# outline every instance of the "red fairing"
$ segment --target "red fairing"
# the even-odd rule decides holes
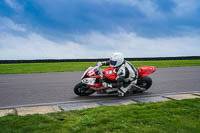
[[[99,75],[93,75],[95,76],[91,76],[91,78],[97,78],[95,79],[103,78]]]
[[[109,79],[113,81],[115,81],[117,76],[117,73],[115,72],[115,68],[111,67],[109,67],[103,71],[104,77]]]
[[[93,88],[91,87],[100,88],[102,87],[102,83],[96,83],[93,85],[87,85],[88,88]],[[97,75],[91,74],[95,76],[91,76],[90,78],[93,78],[98,79],[103,78],[99,75]]]
[[[142,66],[138,68],[139,77],[141,77],[142,78],[147,76],[151,74],[156,71],[156,67],[152,66]]]
[[[96,83],[93,85],[87,85],[88,88],[93,88],[93,87],[97,88],[101,88],[102,87],[102,83]]]

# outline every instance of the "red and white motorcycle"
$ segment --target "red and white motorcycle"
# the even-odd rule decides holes
[[[116,82],[117,74],[115,70],[115,68],[109,66],[109,67],[104,70],[100,69],[100,67],[98,66],[93,66],[95,67],[90,67],[86,70],[81,78],[81,82],[77,84],[74,88],[74,92],[76,95],[83,96],[88,96],[96,92],[99,94],[106,94],[117,93],[118,89],[116,88],[104,88],[102,85],[103,82],[112,83]],[[131,88],[127,91],[130,93],[143,92],[150,88],[152,84],[152,79],[149,77],[147,76],[149,75],[156,71],[156,67],[152,66],[142,66],[137,69],[138,71],[138,75],[137,84],[136,84]]]

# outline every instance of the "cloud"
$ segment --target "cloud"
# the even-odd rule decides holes
[[[199,51],[200,47],[198,43],[200,40],[200,36],[191,36],[168,38],[163,38],[151,39],[139,37],[134,33],[128,33],[124,31],[118,33],[114,33],[104,34],[97,32],[93,32],[85,35],[81,35],[75,36],[75,41],[68,40],[61,42],[55,42],[47,39],[35,33],[31,33],[27,36],[19,36],[17,37],[11,34],[0,34],[0,59],[60,59],[88,58],[99,58],[108,57],[114,52],[120,52],[124,53],[125,57],[148,57],[171,56],[178,56],[199,55]]]
[[[145,14],[145,16],[151,19],[162,19],[160,18],[164,19],[164,15],[158,10],[158,6],[157,3],[151,0],[104,0],[105,2],[116,3],[124,4],[128,6],[132,6],[134,8],[138,8],[141,12]]]
[[[11,8],[17,11],[21,11],[23,8],[24,7],[17,2],[15,1],[17,0],[4,0]]]
[[[88,44],[92,44],[92,49],[97,50],[101,50],[101,46],[102,47],[110,51],[110,53],[114,51],[120,51],[124,53],[126,57],[150,57],[155,56],[153,57],[160,56],[172,56],[193,55],[198,55],[198,50],[195,49],[200,48],[199,44],[198,46],[198,41],[200,41],[200,36],[190,36],[174,37],[154,38],[147,38],[141,37],[136,35],[136,33],[132,32],[127,33],[126,31],[123,31],[119,33],[113,33],[105,35],[98,33],[93,33],[83,36],[82,35],[81,43]]]
[[[162,19],[160,18],[164,19],[164,15],[160,12],[159,11],[158,9],[157,11],[157,7],[158,7],[156,3],[155,3],[150,0],[144,0],[146,1],[142,1],[140,2],[138,1],[137,5],[142,12],[149,18],[158,19]]]
[[[0,17],[0,29],[3,30],[8,30],[6,31],[10,30],[22,32],[25,32],[27,30],[22,26],[20,25],[15,23],[10,19],[6,17]]]
[[[196,12],[199,7],[200,9],[200,4],[199,0],[173,0],[174,3],[176,3],[176,6],[173,10],[173,11],[176,15],[180,17],[183,16],[190,15]]]
[[[199,30],[200,24],[200,19],[198,19],[200,16],[198,13],[200,8],[197,0],[190,0],[192,1],[182,0],[183,1],[175,0],[164,1],[158,0],[97,0],[93,1],[89,0],[77,0],[73,1],[65,0],[58,0],[54,1],[50,0],[34,0],[24,1],[10,0],[10,1],[19,3],[23,8],[23,12],[16,12],[11,9],[7,6],[3,8],[0,7],[0,11],[7,16],[13,19],[12,20],[16,22],[25,24],[27,28],[34,32],[40,33],[43,36],[60,40],[66,39],[66,36],[71,36],[71,34],[82,34],[89,33],[92,31],[97,31],[103,33],[109,33],[118,32],[117,27],[121,27],[128,32],[133,32],[140,36],[149,37],[174,36],[178,36],[184,32],[190,32],[190,29],[195,29]],[[187,28],[181,28],[183,27],[189,27]]]
[[[96,31],[91,32],[83,34],[76,34],[72,35],[71,39],[66,39],[59,42],[47,39],[40,34],[35,32],[28,31],[23,25],[18,25],[10,19],[5,17],[0,19],[0,30],[0,59],[53,59],[86,58],[98,58],[109,57],[113,52],[117,52],[119,51],[125,54],[126,57],[147,57],[170,56],[180,56],[195,55],[199,55],[200,46],[198,42],[200,42],[200,38],[199,34],[186,34],[182,36],[172,37],[167,37],[147,38],[139,36],[134,32],[128,32],[122,28],[116,32],[108,33],[103,33]],[[26,33],[26,36],[20,36],[9,31],[14,31],[17,33]]]

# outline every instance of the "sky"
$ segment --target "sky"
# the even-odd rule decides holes
[[[122,52],[125,57],[161,57],[184,56],[200,56],[200,0],[74,0],[76,1],[68,0],[0,0],[0,60],[31,59],[65,59],[98,58],[109,58],[113,52]]]

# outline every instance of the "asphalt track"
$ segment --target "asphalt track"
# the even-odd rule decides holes
[[[116,97],[117,96],[99,95],[94,95],[87,97],[80,97],[75,95],[73,91],[73,87],[80,81],[80,77],[82,76],[83,72],[57,72],[53,73],[28,74],[20,74],[10,75],[12,74],[4,75],[0,75],[0,108],[4,108],[16,106],[36,105],[39,104],[43,105],[48,104],[57,103],[74,102],[92,100],[104,99],[112,97]],[[174,67],[172,68],[158,68],[156,72],[151,75],[153,80],[153,84],[151,88],[146,92],[141,95],[154,95],[172,93],[200,92],[200,67]],[[135,97],[142,94],[136,94]]]

